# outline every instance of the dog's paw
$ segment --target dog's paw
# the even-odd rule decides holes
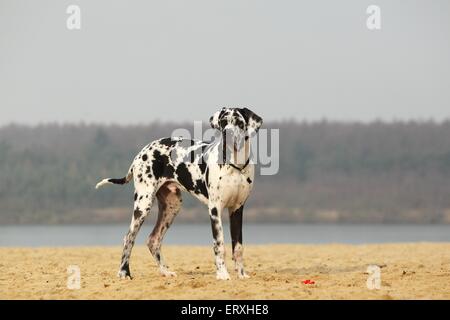
[[[160,269],[160,272],[162,276],[167,277],[175,277],[177,276],[176,272],[170,271],[166,269]]]
[[[217,272],[216,279],[219,280],[230,280],[230,277],[227,271],[225,270],[226,271]]]
[[[126,278],[132,279],[131,276],[131,275],[128,271],[124,270],[119,270],[118,274],[116,275],[121,279],[128,279]]]

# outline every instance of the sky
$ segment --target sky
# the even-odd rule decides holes
[[[293,119],[313,121],[323,119],[353,121],[429,119],[442,120],[450,117],[450,0],[386,0],[345,0],[341,1],[327,0],[290,1],[238,0],[217,1],[209,0],[122,1],[112,0],[0,0],[0,125],[11,123],[36,124],[50,122],[71,122],[131,124],[148,123],[155,120],[168,121],[207,120],[218,109],[225,106],[248,107],[268,121]],[[377,4],[381,10],[381,30],[369,30],[366,25],[368,5]],[[68,5],[78,5],[81,11],[81,30],[69,30],[66,25],[69,16],[66,12]]]

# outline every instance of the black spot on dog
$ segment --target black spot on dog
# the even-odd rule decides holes
[[[147,161],[148,157],[147,154],[145,154],[142,156],[142,160],[144,161]]]
[[[239,111],[244,118],[247,123],[248,123],[250,118],[253,114],[253,112],[246,108],[243,108],[239,109]]]
[[[160,179],[162,177],[173,178],[174,169],[172,165],[171,165],[169,161],[169,157],[167,155],[163,155],[157,150],[155,150],[153,154],[154,160],[152,166],[152,168],[153,174],[156,179]]]
[[[218,238],[218,230],[217,230],[215,221],[212,220],[211,223],[213,238],[216,239]],[[217,244],[215,244],[214,247],[214,251],[217,256],[218,252],[219,254]]]
[[[222,119],[221,121],[220,119],[219,125],[221,129],[223,129],[227,126],[228,122],[226,119]]]
[[[142,214],[142,210],[141,212],[139,209],[135,209],[137,210],[134,210],[134,214],[132,215],[134,215],[134,219],[136,220],[140,218]]]
[[[108,178],[108,182],[115,184],[125,184],[126,182],[126,177],[118,179],[113,178],[109,179]]]
[[[209,187],[209,171],[210,170],[206,169],[205,179],[207,187],[208,185]]]
[[[164,145],[168,147],[172,147],[172,146],[176,145],[177,141],[174,141],[170,138],[164,138],[159,141],[161,145]]]
[[[155,256],[158,261],[160,261],[160,254],[158,253],[157,252]]]
[[[200,179],[196,180],[196,183],[194,191],[197,194],[201,194],[207,198],[208,200],[208,191],[206,185],[204,181]]]
[[[219,114],[218,119],[219,119],[225,114],[226,110],[224,109],[222,109]]]
[[[139,200],[142,200],[143,198],[143,196],[141,196],[140,195]]]
[[[136,192],[134,195],[134,201],[136,201],[138,196],[138,195]]]
[[[200,160],[199,165],[198,163],[201,173],[203,174],[205,173],[207,166],[206,162],[203,157]]]
[[[152,170],[155,177],[157,179],[161,178],[163,174],[164,170],[164,166],[163,161],[161,157],[161,154],[159,150],[154,150],[153,154],[154,160],[152,164]]]
[[[217,209],[215,207],[211,209],[211,215],[215,217],[217,217],[218,213]]]
[[[150,172],[150,166],[148,166],[147,165],[145,174],[149,174]]]
[[[238,127],[242,130],[244,130],[245,124],[236,114],[237,113],[233,114],[237,117],[236,118],[235,122]]]
[[[127,277],[128,275],[131,279],[131,275],[129,266],[129,262],[127,260],[122,267],[121,269],[123,272],[124,270]]]
[[[248,176],[247,181],[250,185],[252,182],[252,181]]]
[[[185,163],[180,163],[176,169],[176,173],[178,177],[178,181],[189,191],[195,190],[194,189],[194,185],[191,174],[187,168]]]

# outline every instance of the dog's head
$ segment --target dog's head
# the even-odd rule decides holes
[[[252,136],[257,133],[263,122],[262,118],[257,115],[253,112],[247,108],[222,108],[221,110],[217,111],[214,115],[210,117],[210,121],[211,127],[220,131],[229,130],[229,129],[233,130],[240,131],[249,136]]]
[[[220,131],[221,131],[224,136],[231,136],[235,148],[239,150],[242,146],[244,141],[246,141],[257,133],[263,122],[263,119],[247,108],[223,108],[216,112],[210,119],[211,127]]]

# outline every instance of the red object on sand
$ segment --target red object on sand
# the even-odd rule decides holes
[[[305,283],[303,284],[315,284],[315,281],[313,281],[308,279],[301,282]]]

